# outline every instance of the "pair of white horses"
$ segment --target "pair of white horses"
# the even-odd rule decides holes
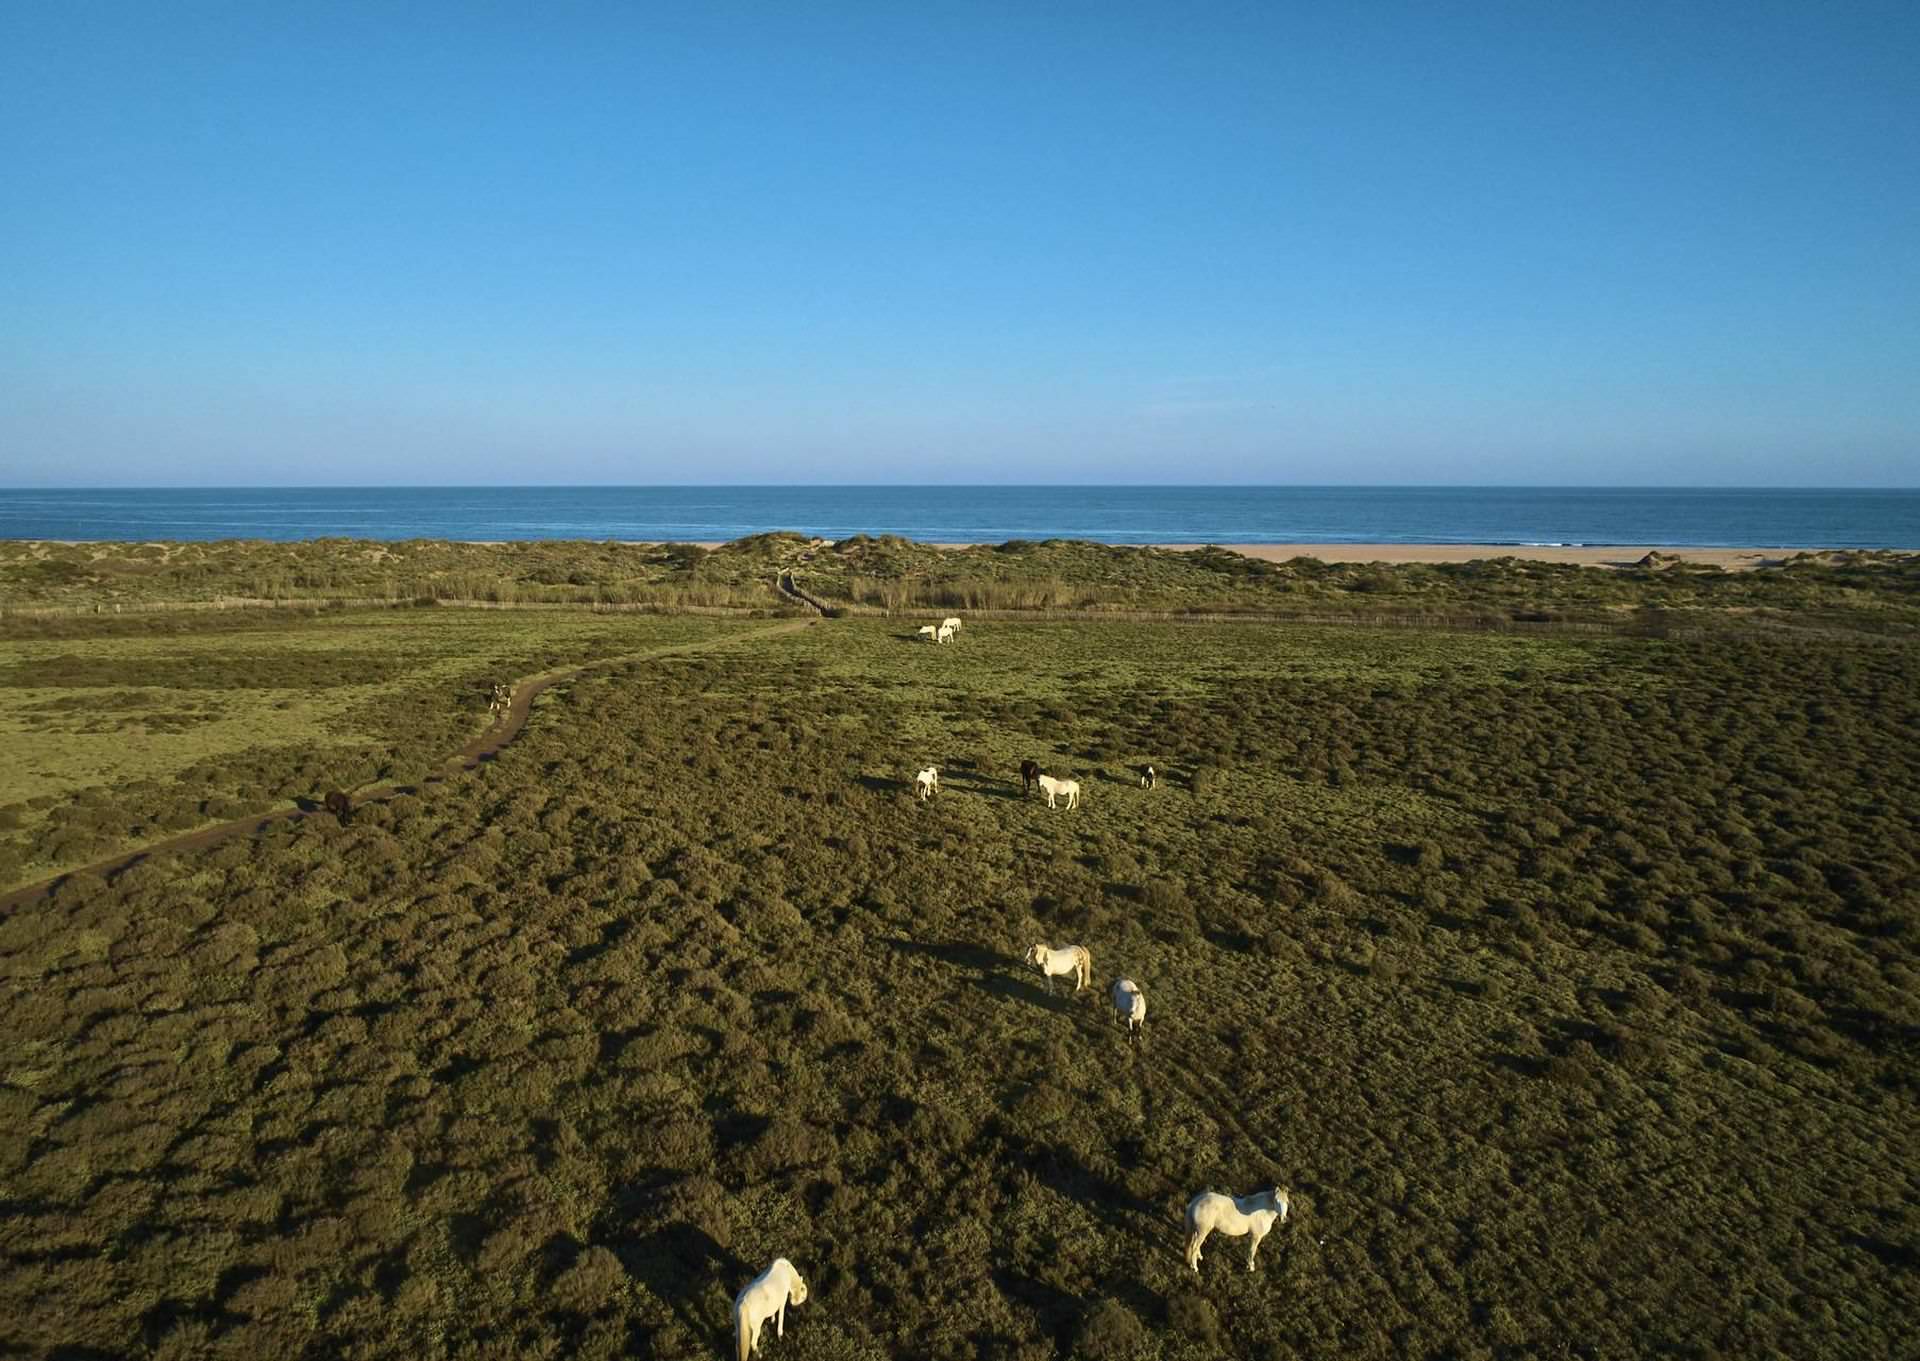
[[[1252,1236],[1247,1259],[1248,1272],[1254,1271],[1258,1247],[1276,1224],[1285,1222],[1290,1206],[1288,1191],[1277,1187],[1240,1198],[1204,1191],[1190,1200],[1184,1216],[1190,1233],[1185,1255],[1189,1267],[1198,1273],[1204,1241],[1215,1232],[1228,1237]],[[809,1289],[788,1258],[780,1257],[740,1292],[733,1305],[736,1328],[736,1361],[750,1361],[753,1352],[759,1350],[762,1330],[769,1318],[775,1321],[776,1337],[783,1338],[786,1308],[806,1303]]]
[[[956,632],[962,627],[962,621],[957,617],[948,617],[937,625],[929,624],[918,628],[917,633],[935,643],[945,643],[951,641]]]
[[[1053,977],[1073,976],[1076,994],[1089,986],[1091,977],[1091,958],[1086,946],[1074,945],[1055,948],[1037,942],[1025,953],[1024,962],[1040,969],[1051,993]],[[1130,978],[1119,978],[1112,986],[1110,995],[1115,1016],[1126,1024],[1130,1040],[1142,1035],[1147,1008],[1143,990]]]
[[[1077,780],[1061,780],[1045,775],[1039,775],[1038,782],[1046,796],[1048,808],[1057,808],[1056,797],[1066,797],[1069,812],[1075,808],[1081,793],[1081,786]],[[925,802],[940,791],[937,767],[930,766],[916,772],[913,778],[913,787],[916,798]]]

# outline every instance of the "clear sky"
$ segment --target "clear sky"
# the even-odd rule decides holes
[[[1920,4],[1749,0],[1462,3],[703,3],[227,3],[0,0],[0,486],[373,483],[1116,482],[1920,485]]]

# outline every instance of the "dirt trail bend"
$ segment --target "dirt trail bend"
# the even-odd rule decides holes
[[[768,627],[703,642],[671,645],[608,657],[514,680],[511,702],[503,715],[454,753],[443,760],[437,773],[426,776],[419,787],[393,782],[361,787],[352,797],[355,808],[442,783],[449,774],[473,770],[515,739],[526,726],[534,700],[548,688],[596,670],[636,662],[719,649],[799,631],[820,622],[816,617],[786,620]],[[252,836],[273,825],[314,816],[333,817],[321,807],[285,807],[224,822],[155,842],[0,894],[0,912],[8,912],[53,894],[64,881],[77,874],[91,874],[110,879],[152,855],[202,850],[241,836]]]

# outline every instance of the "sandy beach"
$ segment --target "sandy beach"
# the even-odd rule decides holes
[[[1283,543],[1221,545],[1228,550],[1262,560],[1278,562],[1309,556],[1328,563],[1457,563],[1504,557],[1616,569],[1633,567],[1650,552],[1696,564],[1717,566],[1732,572],[1779,565],[1798,553],[1828,551],[1798,548],[1709,548],[1656,545],[1608,546],[1542,546],[1441,544]],[[1162,543],[1145,546],[1167,551],[1192,551],[1208,546],[1196,543]],[[931,546],[955,550],[991,545],[968,543],[944,543]],[[704,541],[696,545],[710,550],[725,546],[721,541]]]
[[[1539,546],[1440,544],[1241,544],[1224,546],[1253,558],[1276,562],[1310,556],[1329,563],[1458,563],[1502,557],[1616,569],[1634,566],[1650,551],[1695,564],[1718,566],[1728,570],[1744,570],[1777,565],[1804,549],[1779,548],[1703,548],[1650,545],[1622,546]],[[1196,544],[1163,544],[1154,546],[1182,552],[1204,546]]]

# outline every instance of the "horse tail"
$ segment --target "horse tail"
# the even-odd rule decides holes
[[[736,1301],[735,1308],[737,1361],[750,1361],[752,1346],[751,1330],[748,1319],[747,1308],[744,1301]]]

